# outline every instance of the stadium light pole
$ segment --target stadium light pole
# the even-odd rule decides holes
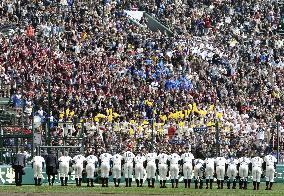
[[[20,86],[21,84],[21,111],[22,109],[21,114],[21,121],[22,131],[24,127],[23,119],[24,119],[23,115],[24,109],[24,97],[23,99],[24,95],[23,96],[24,90],[23,89],[24,83],[22,77],[21,80],[22,80]]]
[[[34,156],[35,146],[34,141],[35,143],[34,132],[34,106],[32,106],[32,153],[31,154],[33,158]]]
[[[151,149],[150,149],[152,153],[154,149],[154,111],[153,113],[154,109],[155,108],[151,107],[149,112],[151,112],[147,115],[148,121],[149,122],[150,120],[151,124]]]
[[[215,134],[216,146],[217,150],[216,148],[217,152],[217,156],[219,156],[220,152],[220,148],[219,133],[219,124],[217,118],[215,118]]]
[[[102,0],[103,7],[102,20],[102,25],[104,23],[105,11],[105,0]]]
[[[50,128],[50,124],[51,108],[51,95],[50,84],[50,80],[46,81],[48,82],[48,118],[47,120],[48,124],[47,129],[48,127],[48,144],[50,147],[51,143],[51,139]]]
[[[50,128],[50,124],[51,108],[51,83],[50,79],[48,79],[43,83],[47,84],[48,96],[48,104],[47,119],[47,124],[46,128],[47,126],[46,137],[46,144],[50,146],[51,144],[51,139]]]
[[[48,122],[47,129],[47,133],[48,131],[47,136],[48,136],[47,139],[47,145],[51,146],[51,140],[50,125],[51,109],[51,91],[50,87],[51,83],[51,79],[49,76],[46,81],[48,85],[48,113],[47,124]],[[53,33],[51,33],[51,40],[49,40],[49,50],[48,61],[48,65],[50,65],[50,61],[52,56],[52,45]]]
[[[277,163],[279,164],[280,157],[279,152],[280,152],[279,147],[280,143],[279,132],[279,123],[277,120],[276,124],[277,123],[276,125],[277,129]]]
[[[279,123],[281,119],[281,115],[279,114],[278,113],[275,117],[276,121],[277,137],[277,162],[279,165],[280,157],[280,153],[279,155],[280,151],[280,136]]]
[[[152,141],[150,142],[152,143],[151,148],[151,152],[153,152],[154,148],[154,114],[152,117],[152,122],[151,120],[152,124],[151,122],[152,129],[151,136]]]

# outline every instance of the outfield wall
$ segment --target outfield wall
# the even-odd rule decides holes
[[[4,185],[3,184],[7,185],[11,184],[15,184],[14,173],[13,168],[12,170],[11,166],[0,166],[0,185]],[[33,170],[31,166],[25,168],[25,173],[26,173],[23,177],[23,184],[34,184]],[[283,183],[284,181],[284,165],[277,165],[276,168],[276,176],[275,181],[279,183]],[[69,179],[68,183],[75,184],[75,172],[73,171],[69,177]],[[42,182],[44,183],[48,183],[47,180],[47,176],[44,169]],[[55,184],[60,184],[60,176],[58,175],[56,175]],[[183,181],[183,179],[181,176],[179,181]],[[249,178],[250,182],[252,180],[251,175]],[[98,178],[97,176],[95,181],[98,182]],[[121,181],[124,182],[124,178],[123,177]],[[135,182],[135,180],[133,177],[133,182]],[[112,178],[110,178],[110,181],[112,181]],[[146,179],[146,174],[145,176],[145,181]],[[157,181],[159,179],[159,175],[158,177]],[[266,179],[261,179],[264,180]]]

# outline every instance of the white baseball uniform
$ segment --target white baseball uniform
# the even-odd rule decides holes
[[[192,179],[192,165],[194,158],[193,154],[189,152],[185,153],[181,155],[181,160],[183,160],[183,171],[184,179]]]
[[[157,158],[157,153],[149,153],[146,155],[147,165],[146,169],[147,173],[147,177],[148,179],[155,178],[156,178],[156,164],[155,162]]]
[[[75,155],[77,156],[73,157],[73,160],[75,163],[73,166],[75,173],[75,178],[82,178],[83,164],[85,160],[85,157],[81,155]]]
[[[98,161],[98,158],[94,155],[89,155],[86,159],[87,163],[86,168],[87,178],[93,179],[94,177],[95,170],[95,166]]]
[[[227,176],[228,176],[230,180],[235,180],[238,171],[237,170],[238,159],[232,157],[228,159],[227,160],[227,166],[228,164],[227,172]]]
[[[274,176],[275,170],[274,165],[277,161],[277,160],[274,156],[270,155],[268,155],[264,157],[264,161],[266,164],[266,181],[273,182],[274,182]]]
[[[195,159],[194,162],[194,166],[195,164],[194,169],[194,175],[195,179],[197,179],[202,178],[203,174],[203,170],[202,169],[204,162],[202,159]]]
[[[161,153],[160,155],[159,153],[158,159],[159,163],[158,167],[159,171],[160,180],[166,180],[168,169],[167,161],[169,157],[167,154],[163,153]]]
[[[262,171],[262,169],[263,159],[259,157],[255,157],[251,159],[252,167],[252,173],[253,181],[258,182],[260,182]]]
[[[60,177],[64,177],[62,178],[68,177],[69,169],[70,161],[71,163],[72,159],[70,156],[62,156],[58,159],[59,163],[59,167]]]
[[[112,155],[108,153],[104,153],[102,154],[101,154],[99,158],[100,158],[101,162],[101,177],[104,178],[109,178],[110,166],[110,162],[112,158]]]
[[[128,151],[124,153],[123,158],[125,160],[124,169],[124,174],[125,178],[132,178],[133,170],[133,163],[135,156],[131,151]]]
[[[135,178],[139,180],[143,179],[144,177],[144,169],[143,164],[146,160],[147,159],[143,156],[139,155],[137,155],[134,160],[135,162]]]
[[[42,172],[43,163],[45,162],[44,158],[40,156],[34,156],[33,160],[33,164],[34,178],[41,178],[43,177]]]
[[[239,170],[239,174],[240,178],[242,178],[243,179],[248,177],[248,166],[250,162],[251,162],[249,158],[245,157],[242,157],[238,160],[240,165]]]
[[[113,165],[112,172],[113,178],[118,179],[122,178],[121,177],[121,162],[123,158],[120,154],[116,154],[112,157]]]
[[[178,179],[179,177],[179,166],[178,162],[180,161],[180,156],[176,153],[174,153],[169,156],[170,166],[170,175],[172,180],[174,179]]]
[[[214,174],[214,170],[215,158],[206,158],[205,161],[206,166],[205,171],[205,172],[206,179],[213,179],[214,177],[213,178]]]
[[[218,157],[215,159],[216,165],[216,169],[217,179],[221,181],[223,181],[225,176],[225,169],[226,159],[223,157]]]

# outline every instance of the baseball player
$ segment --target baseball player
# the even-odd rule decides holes
[[[202,181],[204,174],[204,161],[201,159],[195,159],[194,162],[194,169],[195,185],[195,189],[199,189],[197,188],[202,189],[203,187],[203,179]],[[200,182],[199,188],[198,186],[198,182]]]
[[[87,182],[87,186],[89,187],[90,185],[90,181],[91,183],[91,187],[94,187],[94,177],[96,166],[97,162],[98,164],[98,159],[94,154],[90,154],[86,159],[87,164],[86,166],[87,180],[86,178]]]
[[[191,149],[188,147],[186,147],[186,152],[181,155],[181,159],[183,167],[183,172],[185,188],[190,188],[190,185],[192,177],[192,168],[194,157],[192,153],[191,154]]]
[[[227,183],[227,188],[230,189],[230,185],[232,181],[233,183],[232,189],[236,189],[236,177],[238,172],[237,169],[238,159],[237,159],[234,157],[230,155],[229,154],[229,158],[227,160],[227,178],[228,176]]]
[[[146,160],[145,156],[143,156],[140,152],[135,158],[134,160],[135,164],[135,175],[137,186],[138,187],[142,187],[143,183],[144,173],[144,169],[143,165]]]
[[[162,153],[158,155],[158,167],[160,179],[160,188],[166,188],[166,181],[168,169],[167,161],[169,157],[168,156],[166,153]]]
[[[122,163],[122,161],[123,157],[119,154],[118,153],[116,154],[112,157],[113,166],[112,170],[113,178],[115,186],[115,187],[119,187],[121,179]]]
[[[60,176],[61,186],[67,186],[68,177],[70,162],[71,164],[72,159],[69,155],[68,157],[68,153],[69,152],[65,151],[63,156],[62,156],[58,159],[59,163],[59,168]]]
[[[214,176],[214,172],[215,158],[212,157],[214,156],[211,156],[205,159],[205,167],[206,165],[205,169],[206,185],[206,189],[208,189],[208,185],[210,182],[210,189],[212,189],[212,187]]]
[[[224,157],[220,156],[215,159],[216,167],[217,181],[218,189],[223,189],[223,188],[225,173],[226,159]]]
[[[42,169],[44,165],[45,160],[44,159],[43,157],[39,156],[34,156],[33,161],[32,159],[33,164],[34,176],[35,186],[41,186],[41,180],[43,176],[42,173]]]
[[[177,153],[174,153],[170,155],[168,160],[170,161],[170,174],[171,178],[172,188],[178,188],[179,171],[179,163],[181,158],[180,157]],[[175,185],[174,187],[174,183],[175,181]]]
[[[150,187],[154,188],[154,186],[156,175],[156,165],[157,153],[153,152],[154,153],[148,153],[146,156],[147,164],[146,168],[147,174],[148,187]],[[150,186],[150,182],[151,180],[152,184]]]
[[[258,156],[256,156],[251,159],[252,167],[252,174],[254,190],[259,190],[260,181],[262,172],[262,169],[263,159]]]
[[[123,160],[125,161],[124,168],[124,174],[126,183],[126,187],[131,187],[132,180],[133,168],[133,163],[135,156],[131,151],[131,149],[129,149],[129,150],[125,152],[123,156]]]
[[[108,180],[109,176],[110,168],[111,163],[112,155],[108,153],[102,153],[99,158],[100,160],[101,176],[102,183],[102,187],[108,187]]]
[[[81,186],[82,180],[82,175],[84,163],[85,159],[86,160],[84,156],[79,154],[80,155],[77,155],[72,159],[74,163],[73,167],[75,171],[75,176],[76,186]]]
[[[238,160],[239,164],[239,178],[240,176],[239,185],[239,189],[247,189],[247,183],[248,175],[249,165],[251,161],[250,160],[250,159],[244,156],[245,157],[242,157]]]
[[[274,176],[277,159],[274,156],[270,154],[271,155],[266,155],[264,158],[266,173],[265,171],[266,181],[266,189],[264,190],[271,190],[274,180]]]

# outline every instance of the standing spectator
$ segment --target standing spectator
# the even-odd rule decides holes
[[[14,168],[15,176],[15,180],[16,186],[21,186],[22,184],[22,176],[25,175],[24,169],[26,165],[26,155],[25,157],[24,152],[22,149],[21,151],[14,155],[14,159],[12,165],[13,170]]]
[[[46,173],[48,177],[48,180],[49,186],[53,186],[55,179],[55,175],[59,174],[58,173],[57,170],[59,165],[58,162],[57,157],[54,151],[52,151],[45,157],[46,169]],[[52,175],[52,180],[51,178]]]

